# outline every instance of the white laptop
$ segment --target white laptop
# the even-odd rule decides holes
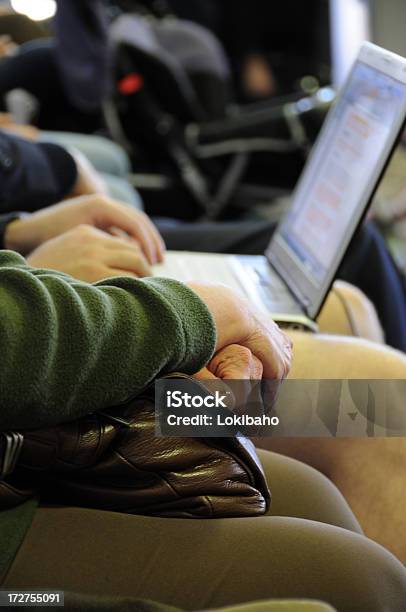
[[[364,217],[393,151],[406,118],[406,60],[370,43],[364,43],[345,84],[330,111],[294,192],[290,208],[279,225],[264,256],[241,256],[169,251],[164,264],[155,267],[153,275],[172,278],[185,282],[195,280],[224,283],[240,291],[252,302],[281,324],[315,329],[315,320],[324,302],[351,240]]]

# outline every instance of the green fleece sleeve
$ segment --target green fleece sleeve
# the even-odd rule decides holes
[[[91,285],[76,281],[66,275],[46,270],[28,268],[24,259],[15,253],[2,251],[0,255],[0,430],[15,428],[36,428],[64,422],[123,402],[136,395],[159,375],[173,371],[194,373],[206,364],[214,351],[216,336],[214,321],[205,305],[196,294],[182,284],[168,279],[139,279],[119,278]]]

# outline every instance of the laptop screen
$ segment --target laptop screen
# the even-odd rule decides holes
[[[406,106],[406,84],[358,59],[339,98],[330,112],[321,135],[306,166],[295,192],[290,210],[279,227],[268,254],[273,264],[272,254],[282,265],[281,254],[285,252],[300,271],[299,293],[308,297],[308,308],[313,304],[316,312],[334,276],[350,240],[364,213],[392,149],[404,118]]]

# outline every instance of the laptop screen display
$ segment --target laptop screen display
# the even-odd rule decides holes
[[[340,253],[341,247],[347,236],[351,236],[362,215],[391,149],[400,126],[399,121],[405,107],[406,95],[406,85],[369,65],[358,61],[355,66],[341,96],[331,111],[326,125],[296,189],[291,208],[278,230],[277,242],[284,243],[284,250],[290,251],[313,287],[323,287]]]

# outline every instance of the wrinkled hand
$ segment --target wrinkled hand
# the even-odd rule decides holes
[[[229,288],[222,285],[190,283],[190,288],[195,291],[206,304],[214,319],[217,331],[217,343],[216,352],[230,345],[237,344],[248,349],[261,364],[263,369],[263,377],[267,379],[282,379],[286,377],[290,369],[292,358],[292,341],[275,323],[270,316],[258,311],[245,299]],[[226,372],[228,359],[221,367],[221,359],[218,365],[219,371]],[[231,368],[231,359],[228,367]]]
[[[226,393],[228,408],[234,410],[238,407],[245,407],[248,399],[254,388],[250,382],[261,380],[263,371],[262,363],[245,347],[233,344],[221,349],[212,359],[207,366],[192,377],[204,383],[210,382],[207,386],[208,391],[212,393],[217,389],[221,395]],[[231,389],[227,386],[226,381],[236,381]]]
[[[207,387],[208,392],[212,394],[216,391],[225,396],[226,406],[236,414],[248,414],[252,416],[260,416],[270,411],[276,400],[281,383],[281,381],[268,381],[268,384],[262,385],[262,376],[263,370],[262,363],[245,347],[238,345],[229,345],[217,353],[206,367],[193,376]],[[256,427],[249,435],[258,435],[259,431]],[[231,385],[229,381],[233,381]]]
[[[118,230],[138,245],[150,265],[163,261],[165,248],[164,243],[159,233],[148,217],[144,213],[131,208],[106,196],[95,195],[77,198],[55,205],[32,214],[22,219],[14,221],[7,226],[5,237],[5,247],[26,254],[46,242],[80,225],[89,225],[114,235]]]
[[[56,270],[62,272],[80,280],[91,283],[107,278],[126,275],[126,276],[143,277],[150,275],[150,270],[148,264],[140,250],[137,244],[112,236],[92,227],[83,225],[75,228],[45,243],[32,252],[27,261],[30,266],[37,268],[44,268]]]
[[[201,380],[214,380],[218,379],[227,380],[258,380],[262,379],[263,369],[262,363],[252,353],[249,349],[243,346],[232,344],[220,350],[212,359],[207,366],[197,373],[194,378]]]

